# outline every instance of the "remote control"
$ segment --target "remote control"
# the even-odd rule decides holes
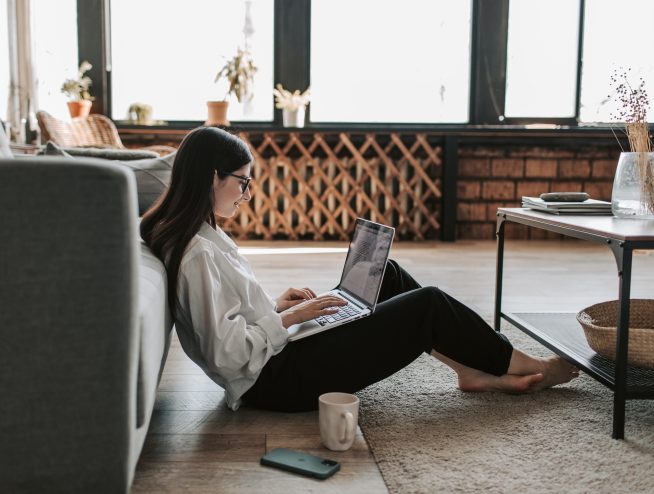
[[[589,197],[588,193],[582,192],[553,192],[549,193],[544,193],[539,196],[543,201],[550,202],[581,202],[586,201]]]

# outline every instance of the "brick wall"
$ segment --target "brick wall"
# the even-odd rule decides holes
[[[532,147],[503,146],[461,146],[459,150],[457,222],[457,239],[493,239],[497,207],[519,207],[522,195],[537,196],[544,192],[567,191],[585,191],[593,198],[610,201],[614,174],[620,152],[610,148],[575,149]],[[520,225],[507,224],[506,235],[510,238],[559,238],[559,235],[528,228]]]
[[[575,136],[550,134],[538,138],[513,132],[495,135],[496,141],[492,141],[487,137],[480,137],[485,141],[459,141],[458,154],[457,208],[456,239],[494,239],[497,207],[519,207],[523,195],[537,196],[543,192],[562,191],[585,191],[594,199],[610,200],[613,180],[620,150],[613,134]],[[164,131],[160,134],[150,131],[146,134],[121,132],[121,137],[128,147],[155,144],[178,145],[188,130]],[[506,235],[511,238],[562,238],[555,234],[529,229],[520,225],[506,224]],[[286,131],[279,130],[272,132],[279,140],[280,149],[286,149],[285,138]],[[438,147],[440,135],[425,133],[427,142],[433,142],[434,149]],[[302,135],[318,132],[321,136],[334,135],[334,129],[323,132],[306,130]],[[439,232],[430,231],[425,233],[425,238],[438,238]],[[434,208],[435,217],[442,223],[442,209]],[[422,160],[420,145],[414,150],[412,146],[407,146]],[[465,132],[456,137],[469,138]],[[442,190],[444,196],[454,191]],[[391,159],[398,159],[397,155],[390,153]],[[441,187],[441,181],[436,179],[437,186]],[[320,148],[315,148],[316,153],[321,154]],[[343,132],[346,137],[351,133]],[[358,131],[352,134],[362,134]]]

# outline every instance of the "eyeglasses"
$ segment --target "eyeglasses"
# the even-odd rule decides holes
[[[251,181],[252,181],[252,177],[249,176],[239,175],[231,173],[226,173],[225,175],[231,176],[240,179],[241,181],[240,186],[241,184],[241,192],[244,194],[248,188]]]

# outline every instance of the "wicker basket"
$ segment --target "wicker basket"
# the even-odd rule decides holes
[[[584,309],[577,314],[577,319],[585,333],[588,344],[591,348],[604,357],[615,360],[616,346],[617,322],[619,306],[619,301],[615,300],[596,304]],[[629,365],[640,367],[654,368],[654,300],[646,299],[631,299],[630,304],[630,321],[628,353],[628,361]]]

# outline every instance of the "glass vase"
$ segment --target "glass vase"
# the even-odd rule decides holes
[[[654,219],[654,153],[623,152],[620,156],[614,180],[612,194],[612,212],[616,217],[638,219]]]

